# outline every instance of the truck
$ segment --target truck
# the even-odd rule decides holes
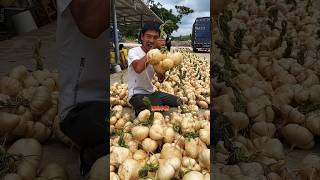
[[[195,21],[192,28],[192,32],[191,45],[193,49],[194,52],[203,51],[210,51],[211,39],[211,35],[210,26],[211,24],[210,17],[197,17]]]

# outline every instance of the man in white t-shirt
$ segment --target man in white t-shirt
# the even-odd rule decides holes
[[[110,0],[57,0],[57,6],[58,13],[57,20],[57,33],[59,84],[59,116],[61,121],[60,126],[62,131],[77,144],[81,147],[80,156],[81,163],[80,166],[81,175],[85,175],[90,169],[95,160],[109,152],[108,138],[107,137],[109,129],[105,121],[108,116],[109,102],[109,92],[107,88],[109,84],[109,79],[106,75],[110,73],[107,61],[108,50],[107,48],[109,35],[107,30],[110,18],[109,14]]]
[[[152,81],[155,72],[152,65],[148,64],[146,54],[149,50],[157,48],[159,49],[165,45],[165,40],[160,38],[160,33],[159,24],[153,23],[146,23],[143,28],[140,36],[142,42],[142,46],[133,48],[129,50],[128,55],[128,93],[129,103],[134,107],[136,116],[143,110],[148,108],[144,103],[143,98],[147,97],[151,100],[151,105],[167,105],[172,107],[176,107],[182,104],[181,99],[173,95],[159,91],[155,91]],[[159,82],[163,82],[165,75],[157,73],[157,75]]]

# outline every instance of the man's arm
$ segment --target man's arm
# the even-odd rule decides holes
[[[80,31],[85,35],[91,38],[95,39],[100,36],[100,34],[106,30],[109,25],[110,13],[109,8],[110,10],[110,0],[72,0],[72,1],[69,7],[77,25]]]
[[[135,72],[139,74],[145,70],[148,64],[147,61],[147,55],[144,56],[144,57],[138,60],[134,60],[132,63],[133,68],[135,71]]]

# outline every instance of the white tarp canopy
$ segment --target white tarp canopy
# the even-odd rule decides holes
[[[112,7],[113,17],[111,21],[113,27],[116,27],[113,29],[118,29],[118,25],[122,26],[123,27],[135,24],[142,26],[144,22],[157,22],[162,24],[164,22],[141,0],[112,0]],[[114,30],[114,34],[116,57],[116,61],[118,65],[120,62],[119,48],[118,32]]]
[[[139,23],[140,24],[143,22],[154,22],[162,23],[164,22],[141,0],[115,0],[115,4],[117,20],[118,25],[135,24]]]

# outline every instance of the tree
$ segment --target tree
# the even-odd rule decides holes
[[[172,22],[164,27],[164,31],[168,34],[170,34],[174,31],[178,30],[179,27],[178,24],[181,24],[181,20],[183,16],[190,14],[194,12],[191,8],[184,6],[175,6],[176,9],[178,14],[177,15],[173,14],[173,10],[164,8],[162,4],[158,2],[159,3],[155,3],[154,0],[148,0],[147,3],[147,4],[152,11],[161,18],[164,22],[168,20],[171,20]]]

